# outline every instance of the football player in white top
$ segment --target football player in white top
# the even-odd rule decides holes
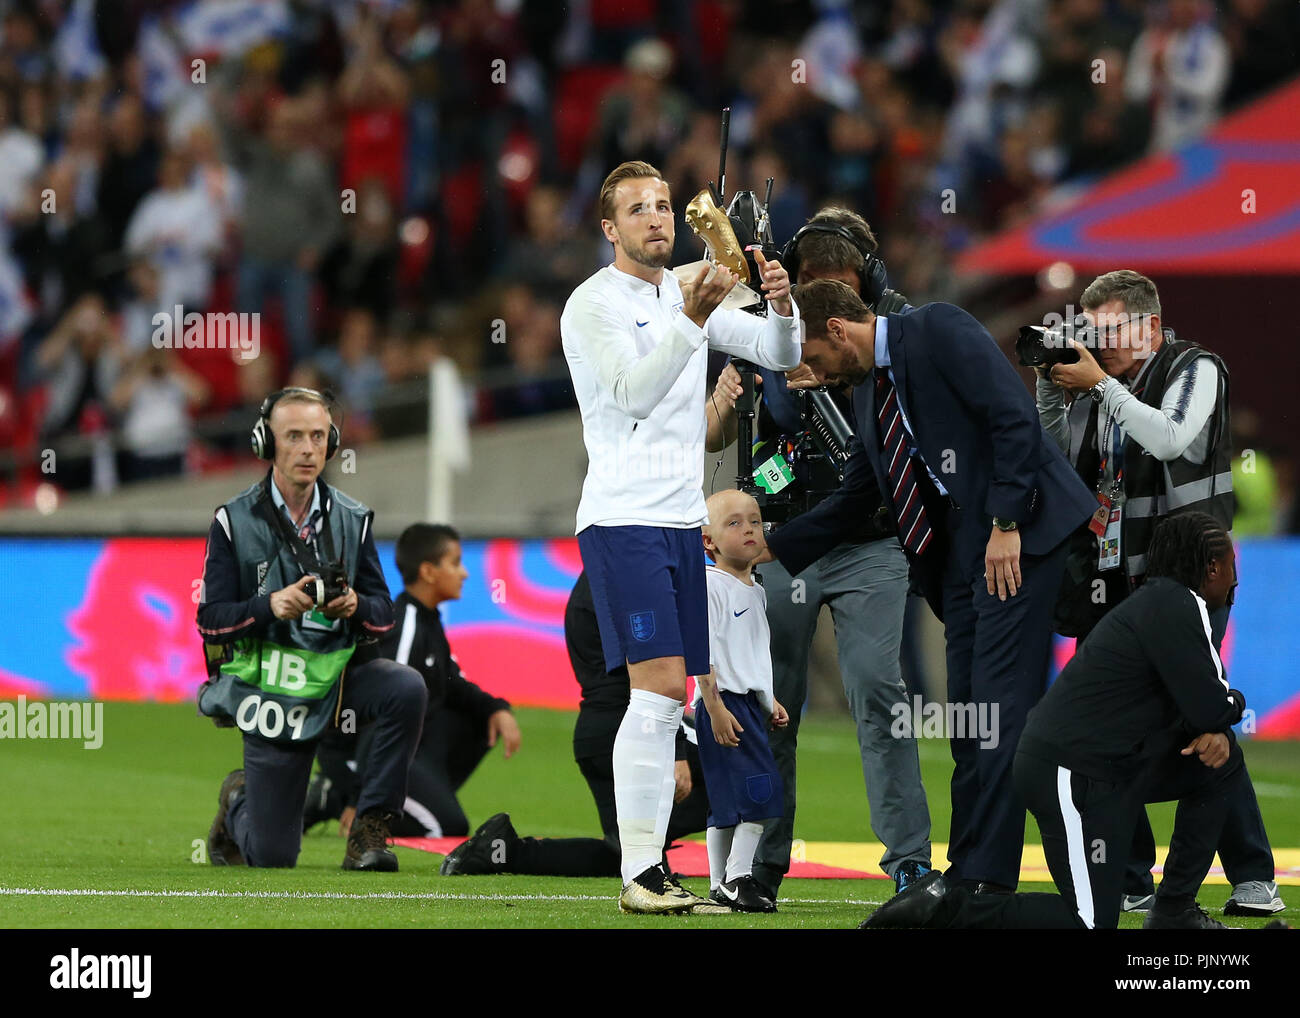
[[[709,671],[706,592],[699,529],[706,519],[702,490],[705,430],[704,403],[709,346],[784,372],[801,360],[800,326],[788,275],[777,261],[755,255],[769,307],[766,318],[719,307],[739,278],[725,268],[705,269],[684,286],[667,270],[676,236],[669,187],[658,170],[645,162],[629,162],[611,172],[601,190],[602,231],[614,248],[614,261],[580,285],[567,302],[561,320],[562,339],[582,417],[589,465],[577,517],[579,543],[593,592],[608,668],[628,665],[632,697],[614,747],[614,772],[624,888],[619,907],[636,912],[703,911],[707,903],[677,886],[662,863],[664,836],[675,790],[673,774],[674,738],[683,712],[687,675]]]

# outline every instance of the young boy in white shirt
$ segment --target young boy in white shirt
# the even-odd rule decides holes
[[[759,506],[753,497],[734,488],[713,494],[707,501],[708,522],[703,531],[704,548],[714,563],[706,568],[711,674],[698,676],[695,720],[699,754],[710,804],[707,844],[710,866],[711,899],[738,912],[776,912],[776,903],[766,896],[752,876],[752,864],[765,819],[782,816],[784,799],[782,781],[766,735],[769,726],[782,727],[789,721],[785,708],[774,699],[765,592],[752,576],[753,563],[766,547]]]

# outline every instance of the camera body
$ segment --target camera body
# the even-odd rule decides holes
[[[319,608],[344,595],[349,588],[348,578],[341,562],[324,564],[320,574],[302,588]]]
[[[757,415],[757,396],[754,389],[754,365],[738,360],[732,362],[741,376],[744,393],[735,406],[746,438],[739,445],[737,488],[754,496],[762,509],[765,523],[784,523],[813,507],[842,483],[852,432],[851,426],[828,392],[821,390],[790,390],[789,394],[797,406],[803,428],[799,434],[752,443],[753,422]],[[795,482],[795,464],[804,466],[805,483]]]
[[[1048,369],[1057,364],[1077,363],[1080,359],[1079,353],[1070,347],[1070,341],[1082,346],[1092,346],[1093,329],[1086,317],[1081,314],[1052,327],[1035,325],[1021,326],[1016,343],[1017,359],[1022,366]]]

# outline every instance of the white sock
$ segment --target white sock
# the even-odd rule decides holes
[[[655,822],[655,837],[661,853],[659,861],[664,859],[663,853],[666,849],[667,833],[676,792],[675,768],[676,746],[676,734],[679,729],[684,709],[684,704],[673,701],[674,709],[670,726],[671,732],[663,747],[665,755],[664,764],[664,784],[658,801]]]
[[[670,777],[676,729],[675,719],[680,719],[682,704],[670,698],[645,690],[632,689],[629,704],[616,736],[612,760],[621,853],[621,872],[625,885],[648,868],[662,862],[666,821],[662,832],[656,834],[660,805],[665,790],[664,765],[667,760]]]
[[[735,827],[726,866],[726,880],[731,881],[743,876],[751,876],[754,856],[763,832],[763,824],[755,822],[742,822]]]
[[[734,827],[720,828],[711,826],[707,828],[706,837],[710,874],[710,890],[714,891],[725,881],[728,857],[733,844]]]

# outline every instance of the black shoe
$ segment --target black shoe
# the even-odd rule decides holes
[[[917,860],[908,860],[901,864],[896,871],[893,878],[896,886],[896,893],[901,893],[931,870],[931,867]]]
[[[759,884],[752,876],[741,876],[731,881],[722,883],[711,895],[712,900],[728,907],[734,911],[756,913],[774,913],[778,910],[775,901],[763,894]]]
[[[949,889],[940,870],[931,870],[910,885],[907,890],[893,897],[859,925],[858,929],[926,928],[933,919]]]
[[[972,894],[989,895],[1009,895],[1015,893],[1012,888],[989,881],[966,880],[962,882],[962,886]]]
[[[304,832],[322,822],[341,817],[341,812],[332,801],[333,782],[323,774],[317,774],[311,781],[304,806],[303,825]]]
[[[242,796],[245,782],[245,772],[241,769],[230,772],[223,781],[219,791],[219,809],[210,827],[207,842],[208,859],[212,865],[244,865],[245,861],[236,842],[230,835],[226,825],[226,821],[230,808]]]
[[[454,849],[444,858],[439,871],[441,875],[477,875],[508,872],[513,847],[519,839],[507,813],[497,813],[479,826],[472,836]]]
[[[395,872],[399,869],[397,857],[386,847],[390,836],[388,824],[392,814],[372,811],[355,819],[352,825],[342,866],[346,870],[381,872]]]
[[[1157,904],[1148,911],[1143,924],[1143,930],[1158,929],[1227,929],[1226,925],[1210,917],[1196,902],[1181,912],[1168,913],[1158,910],[1159,898]]]

